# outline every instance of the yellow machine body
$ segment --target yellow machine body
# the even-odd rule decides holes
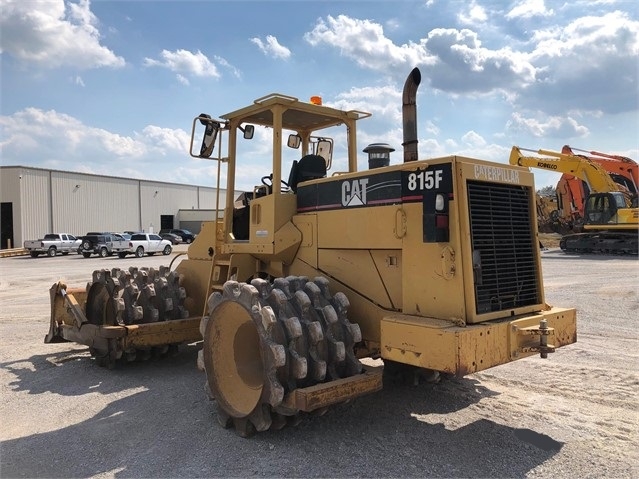
[[[277,187],[270,194],[253,198],[248,206],[250,215],[248,239],[236,240],[231,232],[236,204],[229,201],[225,213],[225,233],[222,238],[200,234],[192,248],[203,242],[217,252],[211,259],[210,277],[201,277],[206,268],[194,265],[201,260],[187,259],[177,267],[187,283],[210,284],[208,294],[221,289],[226,280],[248,281],[257,276],[324,276],[330,280],[331,287],[349,297],[349,319],[361,327],[363,341],[355,346],[358,357],[378,357],[416,366],[462,375],[539,353],[540,334],[529,333],[544,320],[551,330],[551,343],[556,348],[576,341],[576,310],[546,306],[536,225],[534,175],[525,168],[454,156],[433,159],[407,162],[369,170],[345,172],[306,181],[292,191],[281,192]],[[233,124],[260,123],[260,118],[268,118],[268,126],[272,126],[280,108],[292,118],[310,112],[328,117],[314,122],[328,124],[341,122],[333,109],[304,103],[277,94],[244,109],[224,116],[229,122],[230,146],[235,142]],[[274,147],[273,185],[283,177],[279,153],[284,135],[274,126]],[[437,194],[443,195],[444,211],[437,212],[434,204]],[[206,293],[196,301],[205,309]],[[298,133],[304,129],[298,125],[293,131]]]
[[[404,162],[358,171],[356,122],[371,115],[360,111],[345,111],[273,93],[216,120],[203,114],[193,120],[191,156],[218,160],[218,177],[227,176],[226,191],[237,191],[236,172],[244,163],[238,152],[241,140],[251,139],[254,126],[264,127],[272,133],[272,162],[265,163],[262,182],[237,199],[227,197],[222,218],[202,224],[202,229],[173,273],[96,272],[88,291],[68,290],[62,283],[53,286],[51,326],[47,341],[68,340],[82,342],[113,361],[140,347],[145,348],[204,338],[198,363],[207,373],[207,388],[218,403],[218,418],[223,425],[233,425],[243,435],[281,425],[284,418],[325,407],[381,388],[381,371],[362,367],[357,358],[380,358],[390,363],[461,376],[536,354],[546,357],[557,348],[576,342],[576,310],[546,305],[538,242],[534,180],[527,168],[458,156],[418,160],[414,95],[421,76],[415,68],[404,86]],[[157,303],[148,299],[137,304],[133,290],[152,299],[148,285],[152,279],[158,292],[168,282],[174,285],[164,292],[165,305],[179,305],[179,312],[152,309]],[[335,162],[331,135],[346,138],[344,171],[328,172]],[[200,150],[193,143],[198,122],[205,128]],[[228,152],[220,151],[225,138]]]

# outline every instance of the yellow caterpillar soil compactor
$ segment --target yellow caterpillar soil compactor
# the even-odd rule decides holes
[[[216,402],[219,422],[243,436],[297,422],[304,412],[324,412],[327,407],[382,388],[381,368],[363,367],[360,358],[383,358],[384,367],[462,376],[535,354],[545,357],[556,348],[576,341],[576,310],[552,307],[545,303],[537,235],[533,175],[525,168],[454,156],[418,161],[415,97],[422,76],[415,68],[406,79],[403,96],[404,163],[389,165],[382,155],[370,157],[368,170],[357,171],[356,123],[371,114],[359,111],[345,111],[275,93],[218,119],[202,114],[193,120],[191,156],[218,160],[218,181],[226,167],[226,192],[236,191],[236,173],[244,166],[238,152],[261,126],[269,134],[273,160],[260,184],[236,201],[227,197],[222,219],[202,224],[202,230],[175,270],[96,271],[87,288],[70,289],[60,282],[51,287],[51,326],[46,342],[70,340],[88,345],[94,358],[106,366],[155,351],[165,352],[179,342],[203,340],[197,364],[206,372],[207,389]],[[327,174],[332,164],[333,136],[347,144],[347,171]],[[294,151],[296,158],[292,163],[283,158]],[[229,150],[222,155],[223,138]]]

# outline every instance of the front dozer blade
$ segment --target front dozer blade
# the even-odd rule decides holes
[[[74,340],[63,337],[63,325],[75,326],[79,330],[83,324],[89,324],[83,310],[83,306],[86,300],[86,290],[78,288],[69,290],[66,284],[59,281],[50,287],[50,303],[51,307],[50,326],[49,331],[44,340],[45,343],[57,343],[70,341]]]
[[[136,351],[149,351],[155,348],[163,349],[171,345],[202,340],[199,330],[199,317],[127,325],[119,324],[107,324],[95,318],[89,319],[86,312],[87,291],[81,288],[69,289],[63,282],[58,282],[50,288],[51,308],[50,328],[44,343],[56,343],[70,341],[89,346],[92,355],[102,360],[102,364],[111,366],[118,360],[124,356],[131,359],[136,357]]]

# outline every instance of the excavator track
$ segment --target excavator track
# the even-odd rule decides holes
[[[203,317],[200,328],[204,341],[198,364],[206,371],[207,379],[206,389],[217,404],[218,420],[223,427],[234,427],[239,436],[248,437],[257,432],[297,424],[304,414],[287,398],[295,390],[356,375],[362,372],[362,366],[353,353],[354,344],[361,341],[361,332],[358,325],[349,322],[347,316],[348,300],[342,293],[330,294],[327,279],[319,277],[311,281],[304,277],[276,278],[272,284],[263,279],[254,279],[250,284],[231,281],[225,283],[221,292],[215,292],[208,298],[208,315]],[[319,407],[314,414],[326,413],[326,407]]]
[[[118,268],[95,270],[92,275],[92,282],[87,284],[86,317],[90,323],[99,326],[125,326],[188,318],[188,312],[184,307],[185,291],[181,284],[181,279],[177,273],[161,265],[159,269],[130,267],[127,271]],[[120,358],[128,361],[143,360],[177,351],[177,345],[171,344],[146,348],[129,348],[123,351],[118,351],[114,344],[110,343],[107,349],[90,348],[91,354],[99,365],[112,368]]]
[[[567,253],[590,254],[638,255],[638,241],[637,233],[606,231],[601,232],[593,232],[577,233],[564,236],[560,241],[560,248]]]

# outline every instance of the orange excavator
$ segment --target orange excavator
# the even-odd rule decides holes
[[[568,225],[569,229],[580,231],[583,226],[585,200],[591,192],[587,182],[569,173],[563,173],[556,187],[557,201],[557,213],[551,212],[550,220],[552,224]],[[639,165],[632,159],[618,155],[613,155],[596,151],[589,151],[564,145],[561,154],[570,155],[585,159],[595,163],[604,168],[612,180],[620,186],[620,191],[627,191],[629,195],[636,196],[639,189]]]

